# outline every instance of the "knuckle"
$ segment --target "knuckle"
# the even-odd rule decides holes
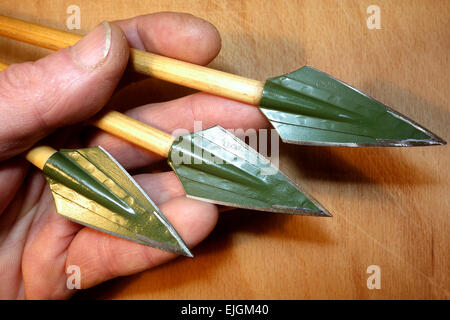
[[[12,110],[19,110],[23,119],[31,119],[28,127],[32,132],[36,127],[44,131],[53,129],[50,119],[55,111],[55,107],[61,104],[65,96],[60,94],[64,91],[58,77],[48,72],[47,64],[43,63],[39,61],[11,65],[4,71],[0,73],[0,108]]]
[[[25,63],[19,64],[14,64],[8,67],[4,72],[0,73],[2,80],[2,89],[1,94],[12,101],[24,96],[20,94],[24,91],[24,88],[34,87],[37,82],[39,70],[36,66],[34,62],[29,62]]]
[[[47,127],[40,105],[51,105],[49,97],[54,97],[54,92],[48,92],[47,88],[52,86],[42,85],[47,83],[42,68],[34,62],[29,62],[25,63],[12,65],[0,74],[0,82],[2,87],[0,91],[0,104],[7,108],[15,108],[20,107],[20,112],[27,116],[26,113],[31,113],[30,117],[37,120],[39,127]]]

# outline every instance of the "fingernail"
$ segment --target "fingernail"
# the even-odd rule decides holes
[[[106,21],[99,25],[86,36],[74,45],[71,49],[72,56],[75,62],[79,64],[88,69],[93,69],[101,65],[105,60],[110,50],[111,46],[111,25]]]

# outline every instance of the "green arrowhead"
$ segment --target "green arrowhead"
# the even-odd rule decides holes
[[[306,66],[288,74],[267,80],[260,103],[260,109],[276,129],[284,142],[311,145],[373,146],[417,146],[446,144],[443,140],[404,116],[394,111],[381,103],[346,84],[316,69]]]
[[[173,227],[151,200],[121,166],[101,147],[74,150],[62,149],[51,156],[46,163],[43,171],[49,184],[56,204],[57,212],[62,215],[81,224],[127,239],[151,246],[189,256],[193,256]]]
[[[190,197],[225,205],[266,211],[319,216],[331,216],[320,204],[305,193],[266,159],[238,138],[221,127],[217,126],[212,128],[180,137],[172,146],[169,156],[169,162],[182,184],[186,193]]]

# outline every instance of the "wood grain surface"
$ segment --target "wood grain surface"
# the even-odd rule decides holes
[[[282,145],[280,151],[280,168],[316,197],[335,216],[329,219],[281,215],[240,210],[222,213],[217,227],[209,237],[194,250],[195,259],[180,258],[166,265],[132,276],[113,280],[78,294],[77,298],[139,299],[450,299],[450,290],[449,147],[391,148],[387,149],[308,147]],[[270,0],[262,1],[191,1],[139,0],[127,1],[99,0],[39,1],[0,1],[0,13],[62,29],[68,16],[65,9],[74,3],[81,8],[81,35],[103,20],[115,20],[158,11],[183,11],[202,17],[216,25],[222,36],[222,51],[210,67],[260,80],[291,71],[305,64],[316,67],[358,88],[418,122],[445,140],[450,140],[450,108],[448,103],[450,82],[450,2],[446,0],[420,1],[415,0],[309,1]],[[5,39],[0,39],[0,60],[9,63],[33,60],[46,55],[49,51]],[[369,30],[366,23],[368,6],[374,4],[381,8],[381,29]],[[367,267],[378,265],[381,271],[381,289],[367,289]],[[131,106],[150,101],[154,98],[147,95],[136,98],[134,94],[121,99]],[[181,95],[187,91],[164,84]]]

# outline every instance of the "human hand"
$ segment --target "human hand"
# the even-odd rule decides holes
[[[0,298],[59,299],[68,298],[75,292],[66,287],[66,267],[72,264],[81,267],[81,288],[88,288],[114,277],[128,275],[148,269],[174,258],[175,254],[142,245],[93,230],[70,221],[57,214],[53,200],[42,173],[30,167],[20,154],[42,139],[50,139],[53,147],[77,147],[101,145],[127,169],[141,168],[161,160],[161,158],[105,133],[85,136],[83,127],[75,125],[89,118],[100,110],[111,97],[127,64],[130,46],[198,64],[208,64],[220,51],[220,37],[216,29],[207,22],[187,14],[159,13],[100,25],[73,47],[61,50],[35,62],[13,65],[0,74]],[[257,128],[267,126],[267,122],[257,110],[237,102],[201,93],[198,93],[172,101],[146,105],[126,111],[127,115],[169,132],[181,127],[193,131],[194,120],[202,120],[203,129],[218,124],[228,128]],[[182,187],[172,171],[155,174],[141,174],[133,177],[157,204],[190,248],[202,241],[213,229],[217,220],[217,209],[215,205],[186,198]]]

